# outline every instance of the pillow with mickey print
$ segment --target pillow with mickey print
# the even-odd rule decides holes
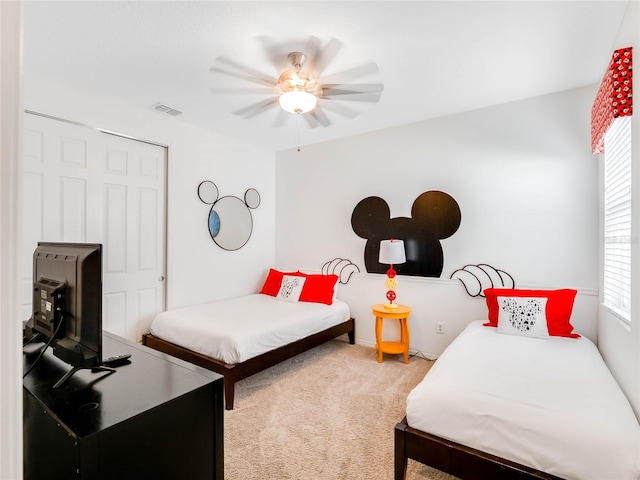
[[[549,334],[547,324],[546,313],[546,308],[547,298],[537,297],[514,297],[498,296],[498,322],[497,329],[498,333],[536,338],[548,338]]]
[[[306,279],[305,277],[297,276],[283,275],[281,285],[277,295],[275,299],[294,303],[298,302]]]

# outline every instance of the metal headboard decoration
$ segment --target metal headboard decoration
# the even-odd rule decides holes
[[[475,265],[467,265],[455,271],[451,274],[450,278],[460,280],[468,295],[475,297],[480,296],[484,297],[484,290],[487,288],[515,288],[515,283],[513,277],[505,271],[497,269],[487,264],[479,264]]]
[[[325,263],[322,268],[322,273],[326,275],[329,274],[334,274],[338,275],[340,284],[348,284],[352,274],[356,272],[360,273],[359,267],[347,259],[340,258],[336,258]]]

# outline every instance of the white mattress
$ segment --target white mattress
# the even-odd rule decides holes
[[[537,339],[498,334],[495,328],[483,327],[479,320],[468,326],[446,350],[423,380],[408,396],[406,413],[408,426],[568,479],[640,479],[640,427],[629,403],[610,373],[594,344],[585,338],[575,339],[561,338]]]
[[[150,330],[153,335],[175,344],[231,364],[238,363],[341,323],[351,318],[348,304],[336,299],[329,305],[319,303],[301,302],[294,303],[277,300],[272,296],[261,294],[252,295],[171,310],[158,314],[152,322]]]

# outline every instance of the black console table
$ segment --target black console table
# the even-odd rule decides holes
[[[28,480],[85,479],[98,480],[223,479],[223,376],[105,332],[103,338],[103,358],[131,352],[130,364],[120,365],[114,373],[83,370],[76,373],[57,390],[51,387],[69,370],[69,366],[52,355],[50,349],[23,381],[24,457],[24,478]],[[34,361],[42,344],[26,345],[24,356],[25,368]]]

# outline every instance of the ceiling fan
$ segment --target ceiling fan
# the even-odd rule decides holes
[[[377,74],[379,70],[375,62],[370,62],[322,76],[341,48],[341,43],[333,38],[323,46],[317,37],[309,37],[305,44],[277,43],[266,37],[258,37],[264,48],[267,58],[279,76],[273,76],[240,63],[233,59],[225,56],[218,57],[211,71],[262,86],[259,88],[237,86],[233,88],[211,88],[212,93],[218,94],[261,95],[266,98],[236,110],[231,113],[249,119],[274,109],[278,112],[272,126],[282,126],[290,117],[298,115],[305,119],[310,128],[330,126],[335,115],[351,119],[356,117],[360,112],[353,107],[356,102],[364,102],[375,103],[379,101],[384,87],[382,83],[348,83],[352,81]]]

